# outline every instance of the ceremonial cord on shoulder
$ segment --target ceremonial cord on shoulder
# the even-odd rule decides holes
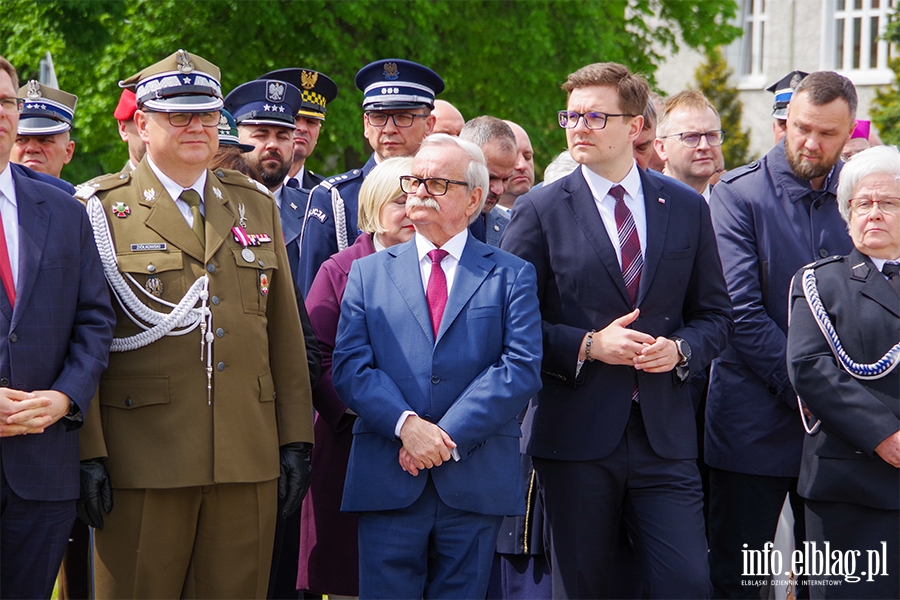
[[[867,364],[854,361],[843,348],[841,341],[822,302],[817,287],[815,268],[804,269],[801,281],[805,298],[816,323],[829,345],[839,364],[852,376],[857,379],[870,380],[882,378],[891,372],[900,362],[900,341],[896,344],[876,362]],[[810,428],[803,413],[801,400],[798,395],[798,403],[805,430],[810,434],[814,434],[822,421],[818,421]]]
[[[348,247],[347,222],[346,224],[345,204],[336,186],[331,188],[332,204],[335,226],[336,236],[338,251],[342,251]]]
[[[209,277],[204,274],[195,281],[178,304],[173,304],[151,295],[129,273],[124,276],[119,270],[109,226],[101,203],[96,196],[92,196],[86,205],[96,244],[107,281],[124,313],[144,331],[135,335],[123,338],[114,338],[111,347],[111,352],[125,352],[146,346],[166,336],[183,335],[201,326],[201,357],[202,361],[204,343],[208,351],[207,362],[211,354],[212,335],[211,330],[211,312],[207,304],[209,296]],[[153,300],[172,309],[169,313],[158,312],[150,308],[137,297],[132,289],[137,289]],[[195,307],[199,299],[201,306]],[[127,283],[125,277],[131,282],[132,286]]]

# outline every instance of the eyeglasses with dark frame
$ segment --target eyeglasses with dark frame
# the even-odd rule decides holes
[[[900,198],[896,197],[885,197],[878,200],[862,197],[860,198],[851,198],[849,202],[852,213],[859,217],[868,215],[874,208],[876,203],[883,214],[896,215],[900,210]]]
[[[579,119],[584,119],[585,126],[589,129],[594,130],[604,129],[607,123],[608,117],[626,117],[631,118],[636,115],[630,114],[616,114],[593,111],[585,113],[579,113],[574,111],[562,110],[558,112],[558,120],[560,127],[567,129],[573,129],[577,127]]]
[[[397,128],[409,128],[414,124],[415,118],[426,118],[430,115],[414,113],[395,113],[391,114],[380,112],[366,112],[366,117],[370,125],[380,128],[386,126],[389,117]]]
[[[170,125],[174,127],[181,128],[187,127],[193,120],[193,116],[197,116],[202,126],[207,128],[218,127],[221,115],[221,111],[206,111],[204,112],[166,112],[167,118]]]
[[[664,139],[672,137],[679,137],[682,145],[688,148],[695,148],[699,146],[701,138],[705,137],[709,146],[722,146],[725,135],[725,130],[712,130],[703,133],[697,132],[684,132],[676,134],[672,134],[667,136],[659,136],[659,139]]]
[[[409,194],[415,194],[418,190],[420,185],[424,185],[427,193],[432,196],[440,196],[445,195],[448,191],[450,184],[454,184],[469,187],[468,182],[451,180],[443,178],[420,178],[410,175],[400,176],[400,187],[403,192]]]
[[[0,107],[2,107],[4,111],[9,112],[21,112],[22,108],[24,104],[24,100],[16,97],[0,97]]]

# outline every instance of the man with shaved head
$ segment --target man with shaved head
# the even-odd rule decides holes
[[[449,102],[444,100],[436,99],[434,103],[434,109],[432,112],[436,120],[433,133],[446,133],[453,136],[459,136],[465,124],[465,120],[461,112]]]

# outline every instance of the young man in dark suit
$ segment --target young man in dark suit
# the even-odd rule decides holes
[[[559,114],[560,125],[565,128],[570,152],[581,167],[561,181],[526,194],[517,201],[500,246],[530,261],[536,267],[543,325],[543,389],[532,402],[526,420],[527,451],[532,457],[543,493],[550,532],[554,598],[609,598],[618,527],[624,518],[642,566],[643,586],[648,597],[708,597],[710,593],[694,413],[688,381],[706,367],[727,343],[732,330],[731,311],[706,203],[700,195],[672,179],[639,169],[632,156],[632,145],[641,131],[649,92],[646,82],[617,63],[591,64],[571,74],[563,87],[568,93],[567,108]]]

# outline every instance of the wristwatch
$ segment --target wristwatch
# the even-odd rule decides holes
[[[692,355],[692,351],[688,342],[682,338],[678,337],[670,338],[675,342],[677,350],[681,358],[681,359],[677,366],[684,367],[688,365]]]

